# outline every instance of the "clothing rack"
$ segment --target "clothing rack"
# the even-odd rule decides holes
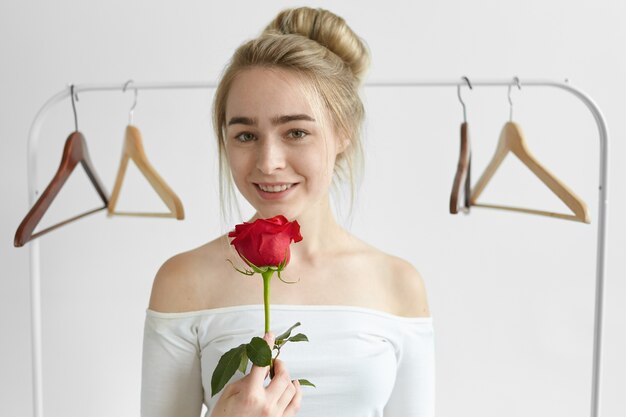
[[[600,385],[602,357],[603,297],[606,251],[607,207],[608,203],[607,183],[608,177],[608,129],[604,118],[599,108],[591,98],[580,90],[565,82],[537,79],[520,81],[517,77],[513,79],[499,79],[471,80],[472,86],[502,86],[547,87],[558,88],[570,93],[583,102],[592,114],[597,125],[600,143],[599,202],[598,207],[594,322],[591,407],[591,417],[600,417]],[[41,322],[40,269],[39,239],[29,242],[29,257],[30,271],[32,367],[33,371],[33,409],[34,417],[43,417]],[[39,191],[36,184],[37,174],[37,153],[41,126],[51,108],[58,103],[70,96],[70,88],[66,88],[49,98],[37,113],[29,131],[27,154],[27,170],[29,205],[33,207],[38,197]],[[403,80],[390,82],[386,81],[372,81],[365,83],[365,87],[462,87],[468,85],[463,78],[446,80]],[[214,89],[218,84],[210,82],[153,82],[151,83],[133,83],[131,88],[138,90],[185,89]],[[74,86],[74,93],[83,93],[97,91],[125,91],[126,83],[113,83],[109,84],[83,84]]]

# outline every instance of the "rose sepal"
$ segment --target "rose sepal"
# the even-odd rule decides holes
[[[254,264],[241,254],[239,254],[240,256],[251,269],[252,270],[242,270],[236,267],[231,260],[227,259],[228,262],[230,262],[234,269],[243,274],[249,276],[253,275],[255,273],[263,274],[269,271],[273,271],[277,273],[278,278],[283,282],[289,284],[293,284],[300,281],[299,277],[297,281],[287,281],[282,278],[281,273],[284,270],[288,263],[287,254],[285,254],[284,260],[277,266],[267,266],[259,267]]]
[[[228,261],[235,270],[244,275],[245,275],[249,276],[254,275],[255,271],[247,270],[242,270],[236,267],[233,262],[229,259],[226,259],[226,261]]]
[[[247,275],[252,275],[253,273],[257,273],[261,274],[265,273],[269,271],[282,271],[285,267],[287,263],[287,257],[285,257],[284,261],[277,266],[263,266],[261,267],[257,266],[250,261],[243,255],[239,253],[240,256],[245,262],[253,271],[246,270],[248,271],[244,272],[235,267],[238,271],[243,273]]]
[[[288,253],[286,253],[283,262],[278,266],[277,271],[277,275],[280,280],[285,283],[290,284],[296,283],[300,281],[299,277],[298,280],[294,281],[286,281],[281,277],[281,273],[285,268],[288,262]]]
[[[300,278],[299,278],[295,281],[285,281],[281,276],[281,270],[278,270],[277,273],[278,278],[283,282],[288,284],[292,284],[296,283],[300,281]]]

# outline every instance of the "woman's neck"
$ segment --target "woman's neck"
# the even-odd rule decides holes
[[[300,226],[300,231],[303,238],[300,242],[291,245],[291,255],[292,259],[298,259],[309,260],[315,258],[322,252],[332,251],[342,239],[348,235],[347,231],[341,226],[337,222],[327,197],[325,200],[307,210],[294,219],[289,219],[290,221],[297,220]],[[249,221],[253,221],[259,217],[258,213]]]
[[[312,214],[308,213],[296,219],[300,225],[303,240],[297,244],[292,246],[292,254],[301,256],[305,258],[312,257],[321,252],[325,252],[332,249],[339,242],[340,238],[345,236],[346,232],[337,222],[330,208],[325,212]]]

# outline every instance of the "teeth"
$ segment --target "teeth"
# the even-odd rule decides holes
[[[264,186],[259,184],[259,188],[264,191],[267,192],[280,192],[284,191],[292,186],[294,184],[290,184],[271,186]]]

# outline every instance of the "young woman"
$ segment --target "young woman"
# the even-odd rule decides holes
[[[286,344],[275,364],[275,377],[269,381],[266,368],[253,367],[247,375],[236,374],[220,393],[211,397],[210,380],[221,354],[249,340],[263,329],[262,281],[259,276],[243,277],[226,260],[239,260],[226,235],[167,260],[156,275],[146,319],[143,360],[142,416],[197,417],[205,403],[208,416],[338,416],[432,417],[434,413],[434,336],[424,283],[414,267],[361,241],[337,223],[328,197],[333,180],[348,180],[354,189],[354,170],[360,154],[359,130],[365,113],[357,91],[369,61],[367,48],[340,17],[321,9],[300,8],[282,11],[258,38],[244,44],[236,51],[219,84],[214,101],[214,123],[225,180],[233,179],[240,193],[257,210],[253,220],[281,215],[300,224],[303,241],[291,245],[291,260],[283,276],[299,283],[288,285],[275,279],[271,291],[272,330],[280,333],[299,320],[310,342]],[[308,378],[317,388],[298,385],[297,378]],[[273,333],[264,336],[272,347]]]

